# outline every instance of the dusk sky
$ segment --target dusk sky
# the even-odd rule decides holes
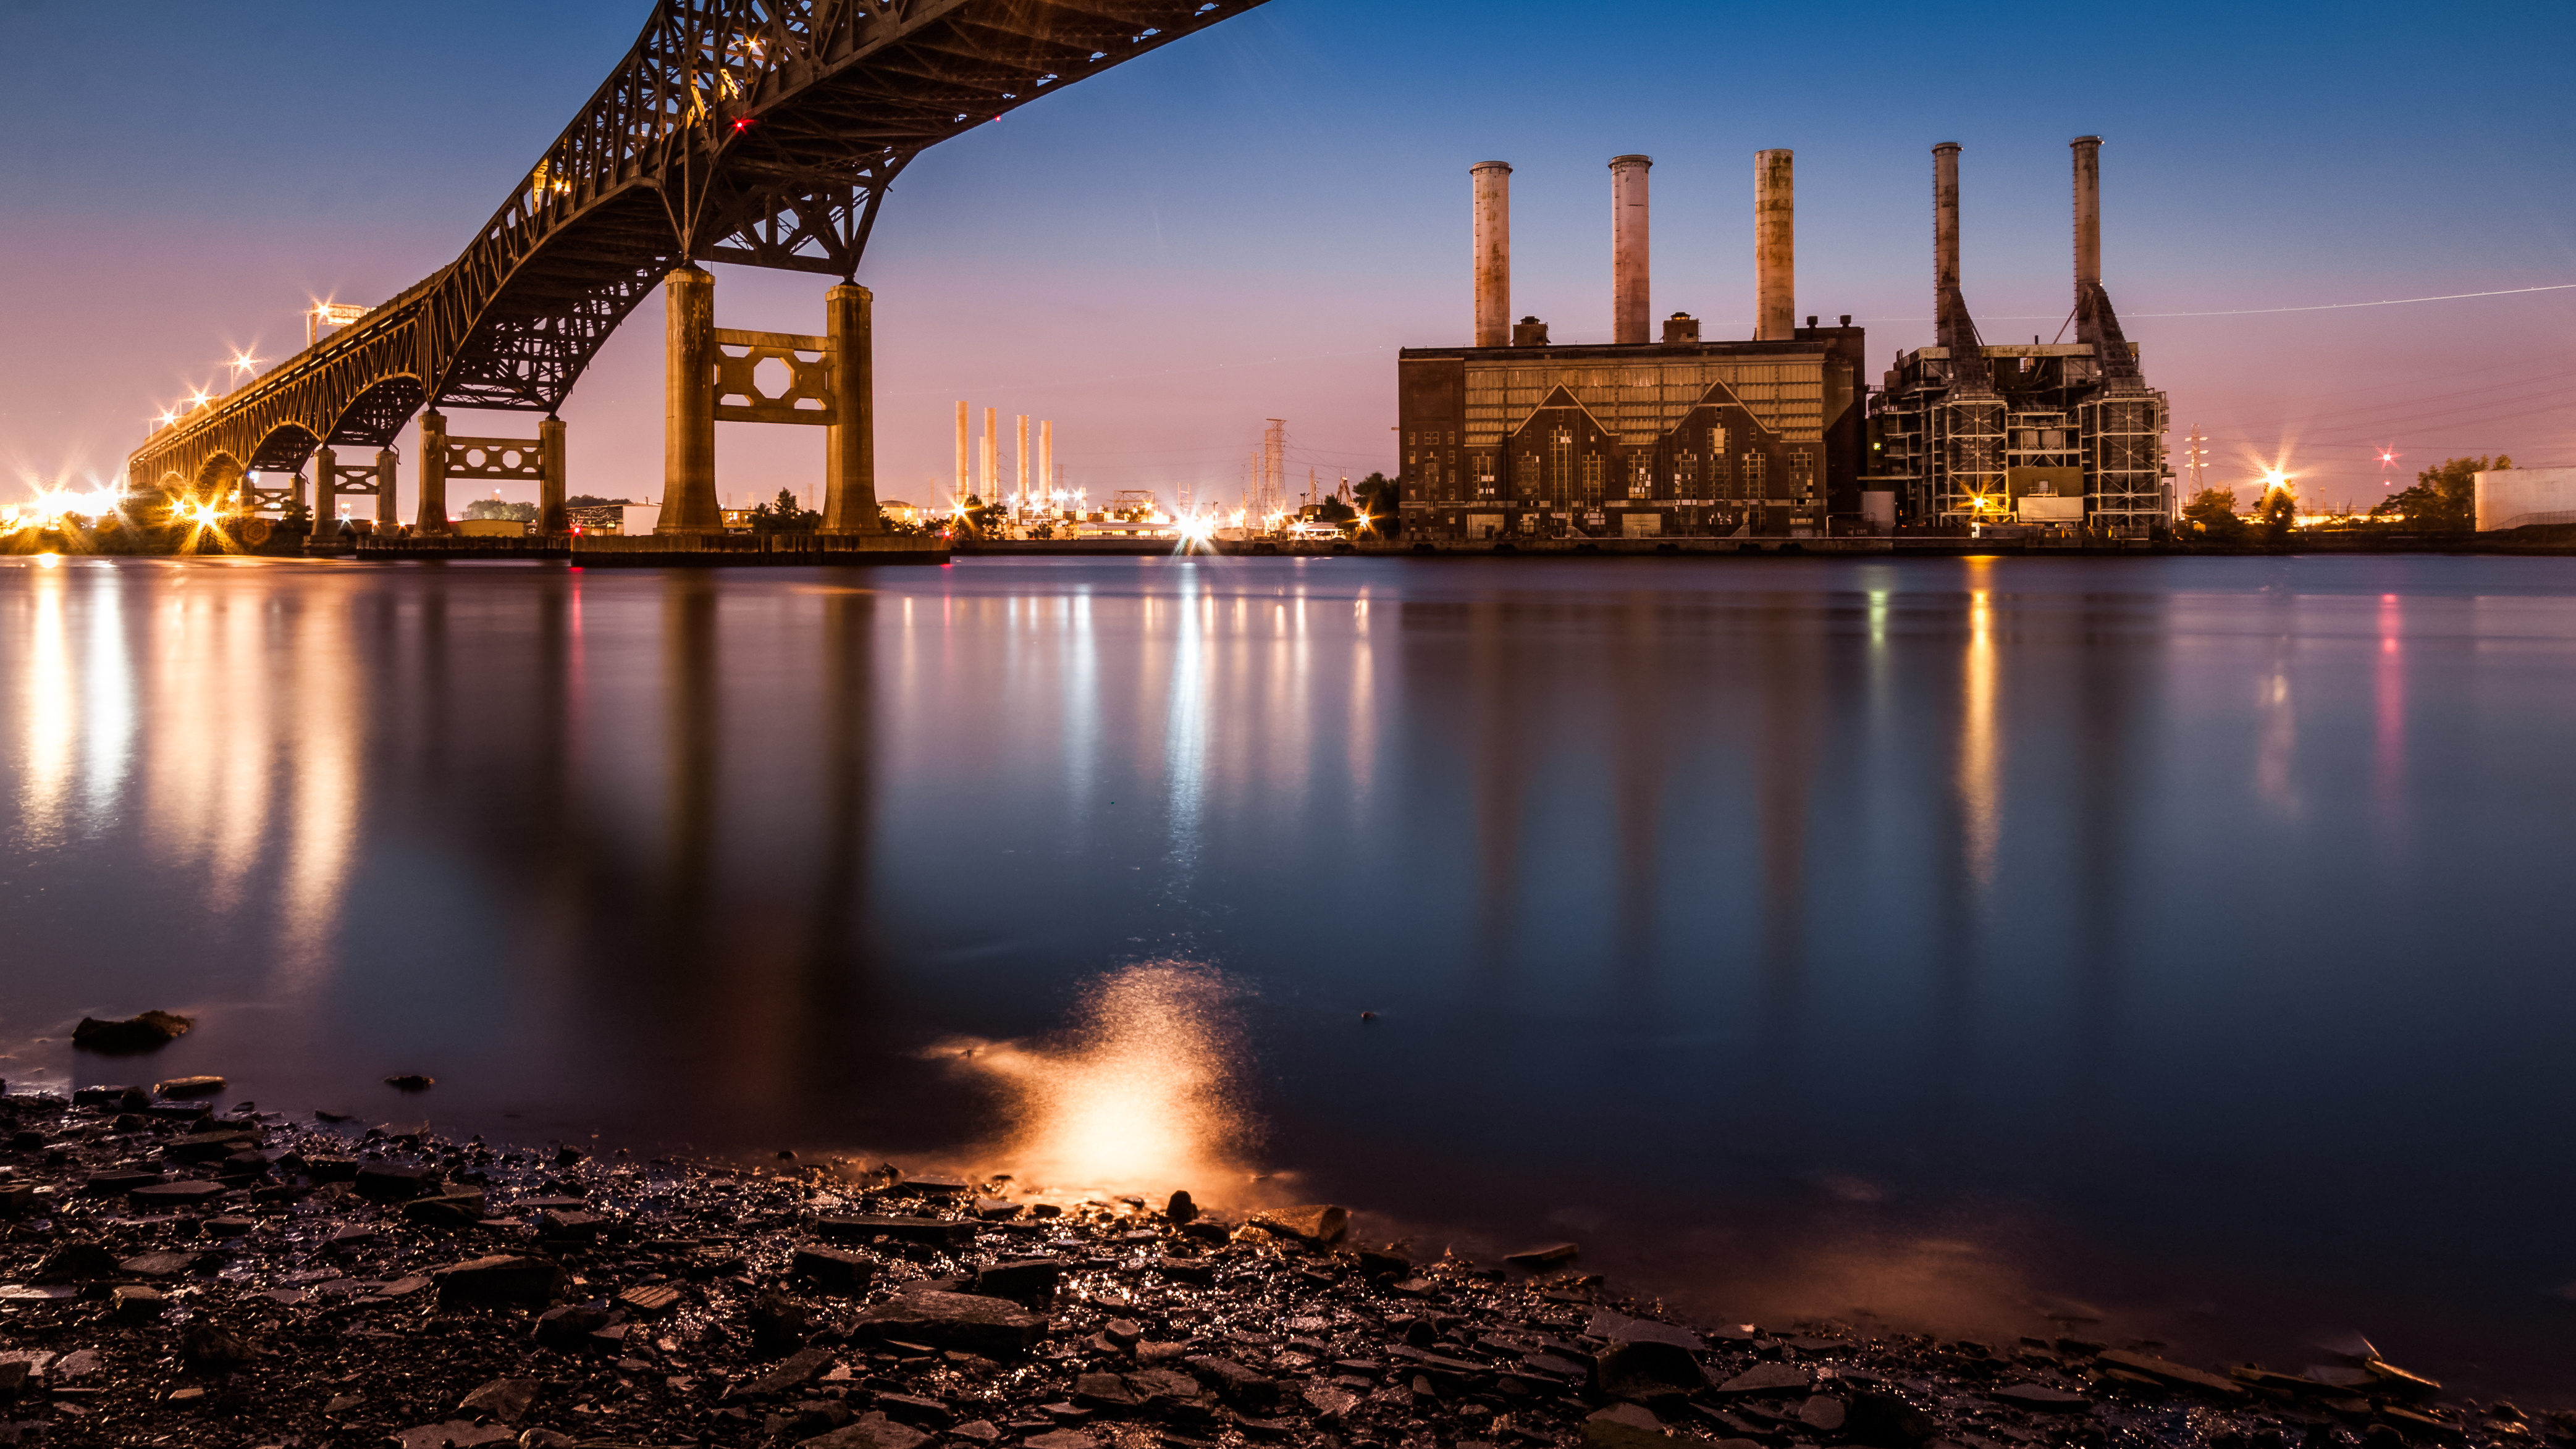
[[[876,292],[880,496],[925,501],[945,493],[955,400],[1053,419],[1069,483],[1231,500],[1267,417],[1288,420],[1293,483],[1391,468],[1395,349],[1469,340],[1469,166],[1502,158],[1514,174],[1515,312],[1545,317],[1558,341],[1609,340],[1610,156],[1653,156],[1655,310],[1698,314],[1713,338],[1750,333],[1753,152],[1797,152],[1799,314],[1852,314],[1869,328],[1873,369],[1930,338],[1930,146],[1963,143],[1965,293],[1989,342],[2055,334],[2070,308],[2068,139],[2103,135],[2106,284],[2183,434],[2209,431],[2215,482],[2242,482],[2279,457],[2315,503],[2383,497],[2377,446],[2394,445],[2403,474],[2451,455],[2507,451],[2525,465],[2576,465],[2576,126],[2562,78],[2576,19],[2568,6],[1737,6],[1620,0],[1592,6],[1280,0],[929,151],[894,188],[859,279]],[[310,300],[381,301],[451,260],[634,41],[646,0],[415,5],[100,3],[0,0],[0,52],[44,63],[0,95],[0,318],[0,500],[34,479],[112,477],[160,406],[221,379],[236,346],[275,362],[300,347]],[[573,493],[659,498],[661,309],[656,299],[614,339],[567,405]],[[726,500],[819,486],[822,439],[813,429],[720,428],[719,483]],[[825,278],[716,267],[719,326],[818,332]],[[452,431],[533,436],[533,417],[453,413]],[[2550,286],[2564,289],[2380,307],[2335,305]]]

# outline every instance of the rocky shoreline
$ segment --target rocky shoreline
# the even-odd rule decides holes
[[[1278,1444],[1325,1449],[1831,1449],[2019,1449],[2025,1445],[2189,1445],[2249,1449],[2538,1444],[2576,1440],[2576,1417],[2454,1398],[2359,1346],[2335,1363],[2286,1372],[2174,1364],[2157,1347],[2055,1339],[1993,1344],[1859,1333],[1840,1324],[1679,1326],[1580,1271],[1562,1247],[1486,1264],[1347,1242],[1343,1210],[1317,1206],[1230,1217],[1199,1213],[1187,1198],[1035,1203],[1001,1180],[969,1183],[795,1162],[751,1169],[512,1147],[233,1108],[134,1089],[87,1088],[73,1101],[20,1093],[0,1107],[0,1444],[254,1446],[827,1446],[836,1449],[1184,1449]]]

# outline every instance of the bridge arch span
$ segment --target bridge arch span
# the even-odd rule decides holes
[[[554,412],[607,337],[675,267],[714,260],[852,279],[889,185],[919,153],[1041,97],[1250,10],[1264,0],[656,0],[639,39],[566,130],[509,188],[507,199],[454,262],[238,391],[158,431],[128,460],[128,483],[202,471],[218,450],[283,467],[290,423],[320,445],[384,448],[423,405]]]

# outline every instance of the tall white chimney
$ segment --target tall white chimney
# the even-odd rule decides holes
[[[1795,270],[1793,153],[1785,148],[1757,152],[1756,246],[1757,298],[1755,340],[1791,340],[1795,329]]]
[[[1648,178],[1652,158],[1641,155],[1624,155],[1610,161],[1614,185],[1613,263],[1614,267],[1614,343],[1639,346],[1649,342],[1652,318]]]
[[[1480,348],[1508,346],[1511,338],[1511,276],[1509,183],[1512,167],[1500,161],[1488,161],[1471,168],[1474,195],[1473,234],[1475,304],[1474,345]]]

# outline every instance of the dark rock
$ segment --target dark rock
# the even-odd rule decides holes
[[[1356,1254],[1362,1272],[1372,1277],[1390,1277],[1401,1280],[1413,1276],[1413,1264],[1406,1257],[1386,1252],[1362,1250]]]
[[[1075,1404],[1091,1408],[1116,1410],[1131,1409],[1137,1405],[1138,1398],[1121,1376],[1113,1373],[1092,1373],[1076,1376],[1071,1397]]]
[[[1170,1195],[1164,1214],[1167,1220],[1177,1225],[1187,1225],[1198,1217],[1198,1209],[1190,1193],[1185,1190],[1179,1190]]]
[[[201,1260],[201,1254],[177,1252],[155,1252],[141,1255],[125,1260],[117,1266],[122,1272],[140,1277],[153,1278],[178,1276],[194,1269]]]
[[[1845,1433],[1852,1441],[1882,1449],[1908,1449],[1932,1439],[1936,1427],[1930,1417],[1895,1394],[1881,1390],[1864,1390],[1853,1393],[1847,1404]]]
[[[1258,1413],[1274,1408],[1279,1399],[1279,1385],[1272,1379],[1231,1358],[1212,1356],[1194,1356],[1185,1360],[1186,1366],[1199,1380],[1212,1388],[1232,1406]]]
[[[478,1426],[462,1419],[401,1430],[389,1437],[401,1449],[481,1449],[514,1443],[519,1436],[511,1429],[499,1424]]]
[[[422,1196],[443,1183],[442,1175],[434,1168],[386,1163],[363,1163],[354,1174],[354,1185],[360,1194],[375,1200],[390,1202],[406,1201]]]
[[[1570,1243],[1560,1243],[1505,1255],[1503,1261],[1507,1266],[1534,1273],[1545,1271],[1575,1260],[1579,1253],[1578,1245]]]
[[[539,1214],[537,1227],[539,1238],[551,1243],[590,1243],[596,1241],[609,1224],[608,1218],[585,1211],[549,1208]]]
[[[980,1271],[974,1281],[974,1292],[983,1296],[1010,1300],[1034,1309],[1045,1310],[1053,1305],[1062,1272],[1062,1264],[1055,1259],[1028,1259],[997,1263]]]
[[[2092,1401],[2081,1395],[2034,1383],[2017,1383],[1986,1391],[1986,1397],[2021,1408],[2042,1412],[2074,1412],[2089,1409]]]
[[[1829,1395],[1818,1395],[1808,1399],[1798,1410],[1797,1420],[1820,1433],[1829,1434],[1840,1431],[1847,1421],[1848,1411],[1844,1401]]]
[[[798,1449],[916,1449],[930,1439],[928,1435],[893,1420],[883,1413],[872,1412],[861,1416],[850,1424],[822,1436],[802,1441]]]
[[[0,1360],[0,1402],[16,1398],[22,1392],[30,1377],[32,1365],[24,1359]]]
[[[879,1393],[875,1399],[875,1407],[892,1417],[911,1424],[944,1427],[953,1421],[954,1415],[950,1408],[938,1400],[897,1393]]]
[[[144,1321],[159,1317],[167,1308],[167,1299],[156,1289],[139,1285],[119,1285],[111,1291],[110,1316],[122,1321]]]
[[[550,1302],[562,1288],[567,1278],[564,1269],[550,1258],[513,1255],[489,1255],[435,1270],[430,1275],[445,1301],[509,1302],[534,1304]]]
[[[219,1324],[201,1317],[191,1321],[181,1329],[178,1340],[181,1357],[191,1367],[204,1371],[224,1371],[247,1363],[253,1355],[252,1347],[242,1338]]]
[[[72,1038],[75,1049],[110,1055],[134,1054],[155,1050],[189,1031],[194,1025],[194,1019],[155,1010],[125,1019],[109,1020],[84,1017],[76,1027]]]
[[[1021,1210],[1021,1206],[1006,1199],[990,1198],[977,1198],[969,1208],[978,1219],[988,1221],[1000,1221],[1017,1217]]]
[[[79,1192],[85,1196],[114,1196],[129,1193],[137,1188],[164,1181],[162,1173],[150,1171],[108,1171],[89,1175],[80,1185]]]
[[[647,1316],[654,1316],[670,1311],[678,1305],[682,1296],[680,1290],[667,1284],[648,1284],[626,1289],[616,1300],[630,1311]]]
[[[785,1354],[801,1346],[811,1331],[811,1314],[803,1304],[777,1290],[765,1290],[755,1297],[746,1311],[755,1351],[767,1355]]]
[[[479,1191],[441,1193],[434,1196],[416,1198],[401,1204],[404,1221],[431,1227],[465,1227],[480,1221],[485,1215],[486,1196]]]
[[[2108,1367],[2122,1369],[2166,1384],[2193,1389],[2221,1399],[2241,1400],[2250,1396],[2246,1387],[2229,1379],[2154,1356],[2122,1350],[2110,1350],[2097,1356],[2097,1362]]]
[[[867,1243],[880,1236],[894,1241],[946,1248],[960,1248],[972,1245],[977,1224],[971,1221],[885,1216],[852,1216],[820,1219],[812,1229],[817,1237],[836,1242]]]
[[[1024,1441],[1029,1449],[1099,1449],[1099,1441],[1091,1434],[1075,1429],[1058,1429],[1030,1436]]]
[[[490,1418],[503,1424],[516,1425],[523,1419],[536,1402],[542,1386],[539,1380],[531,1378],[502,1378],[486,1383],[465,1396],[458,1406],[462,1411]]]
[[[1697,1353],[1705,1350],[1705,1345],[1699,1335],[1675,1325],[1634,1318],[1602,1309],[1592,1314],[1584,1331],[1589,1336],[1611,1341],[1669,1343]]]
[[[189,1076],[154,1083],[154,1095],[165,1098],[201,1098],[220,1094],[226,1085],[226,1079],[219,1076]]]
[[[146,1211],[199,1204],[222,1195],[231,1189],[221,1182],[202,1180],[183,1180],[148,1184],[134,1188],[127,1196],[138,1208]]]
[[[386,1085],[407,1093],[415,1093],[427,1090],[435,1085],[435,1078],[419,1074],[404,1074],[388,1077],[384,1080]]]
[[[1208,1286],[1214,1282],[1216,1264],[1202,1259],[1165,1257],[1148,1260],[1148,1267],[1174,1282],[1196,1286]]]
[[[352,1252],[374,1246],[380,1242],[382,1235],[376,1227],[362,1224],[349,1224],[336,1229],[323,1245],[324,1251],[335,1253]]]
[[[306,1157],[301,1171],[316,1183],[339,1182],[354,1182],[364,1164],[355,1158],[327,1155],[312,1155]]]
[[[1690,1351],[1670,1343],[1654,1341],[1612,1343],[1596,1360],[1596,1383],[1601,1392],[1610,1398],[1643,1401],[1686,1395],[1708,1388],[1709,1378]],[[1804,1370],[1799,1370],[1798,1382],[1804,1384]]]
[[[1317,1244],[1330,1244],[1340,1241],[1346,1231],[1348,1215],[1346,1209],[1329,1205],[1304,1205],[1263,1210],[1252,1215],[1249,1223],[1269,1231]]]
[[[213,1130],[188,1134],[172,1139],[163,1145],[162,1155],[171,1161],[186,1163],[219,1161],[248,1146],[256,1146],[260,1137],[257,1132],[239,1129],[219,1128]]]
[[[1812,1372],[1804,1366],[1790,1363],[1765,1362],[1756,1364],[1718,1385],[1714,1392],[1722,1397],[1780,1396],[1793,1392],[1803,1393],[1812,1383]]]
[[[113,1252],[99,1244],[86,1241],[71,1241],[60,1244],[41,1261],[29,1281],[39,1284],[78,1282],[113,1276],[119,1271],[120,1264]]]
[[[795,1248],[791,1263],[791,1274],[827,1291],[839,1293],[864,1292],[873,1280],[877,1267],[874,1260],[855,1252],[812,1244],[801,1244]]]
[[[1652,1412],[1638,1404],[1620,1403],[1597,1411],[1585,1419],[1582,1428],[1582,1441],[1587,1449],[1673,1449],[1672,1437]]]
[[[834,1356],[830,1350],[810,1347],[793,1353],[765,1372],[736,1385],[731,1392],[735,1395],[750,1397],[772,1397],[793,1391],[813,1382],[830,1368]]]
[[[550,1309],[539,1316],[533,1330],[534,1340],[542,1346],[568,1351],[580,1345],[589,1335],[605,1325],[610,1317],[606,1310],[586,1305],[569,1305]]]
[[[859,1313],[854,1330],[880,1337],[989,1354],[1017,1353],[1036,1343],[1047,1331],[1048,1319],[1005,1299],[939,1291],[913,1290]]]

